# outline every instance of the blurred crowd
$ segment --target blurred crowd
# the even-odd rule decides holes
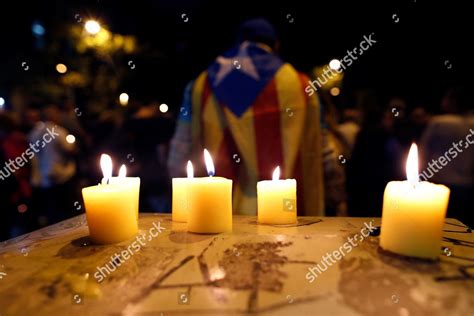
[[[82,187],[98,183],[101,178],[98,156],[103,152],[110,153],[115,159],[117,168],[122,163],[127,164],[130,175],[141,177],[140,211],[170,212],[170,179],[166,165],[169,144],[174,132],[174,119],[171,114],[160,112],[154,99],[131,106],[127,111],[105,111],[99,116],[82,120],[82,115],[69,102],[44,104],[33,103],[20,112],[4,110],[0,112],[0,199],[2,215],[1,240],[80,214],[84,211],[80,191]],[[369,91],[358,91],[353,105],[341,107],[334,106],[329,95],[321,95],[323,117],[322,142],[325,200],[325,215],[330,216],[380,216],[384,189],[388,181],[406,179],[405,163],[408,150],[412,142],[418,142],[420,149],[420,173],[424,170],[430,161],[444,155],[454,143],[465,138],[474,127],[474,117],[465,88],[448,89],[441,101],[437,114],[429,113],[423,105],[408,106],[402,98],[392,98],[384,105],[380,105],[375,94]],[[462,152],[439,172],[433,174],[429,181],[447,185],[451,190],[448,216],[457,218],[469,225],[473,225],[473,200],[474,146],[467,146]],[[22,165],[9,164],[22,156],[28,161]]]
[[[0,241],[83,213],[84,209],[81,193],[81,188],[99,183],[102,176],[99,164],[100,153],[109,153],[114,159],[116,175],[121,164],[126,164],[130,175],[139,176],[142,184],[141,188],[140,205],[142,211],[170,211],[170,188],[166,168],[167,145],[173,133],[173,120],[170,114],[160,112],[154,99],[141,98],[145,101],[132,101],[127,108],[105,110],[97,115],[72,106],[68,99],[54,103],[33,101],[20,109],[0,110],[0,208],[2,215],[0,231]]]
[[[279,42],[273,27],[261,18],[242,24],[235,47],[222,55],[186,87],[180,110],[170,111],[156,96],[156,87],[142,90],[148,80],[140,81],[127,106],[89,104],[77,101],[71,95],[54,101],[24,97],[25,102],[12,102],[8,107],[0,106],[0,241],[57,222],[84,212],[80,188],[99,183],[102,177],[98,159],[103,152],[113,156],[116,174],[121,164],[126,164],[130,176],[141,177],[140,212],[171,212],[171,177],[184,176],[186,161],[195,159],[199,174],[203,147],[209,148],[214,157],[219,175],[232,178],[234,187],[233,205],[235,214],[256,214],[256,182],[270,178],[272,170],[281,164],[283,177],[298,179],[298,215],[309,215],[381,217],[384,188],[389,181],[406,179],[405,164],[410,145],[415,141],[420,147],[420,171],[428,181],[447,185],[451,190],[448,215],[473,226],[474,136],[474,119],[472,95],[463,86],[447,89],[438,104],[418,104],[400,97],[381,98],[372,90],[357,90],[335,98],[325,89],[308,96],[303,91],[308,77],[280,59],[278,52]],[[432,164],[446,159],[450,161],[433,172]]]

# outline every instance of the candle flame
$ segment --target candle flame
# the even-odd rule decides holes
[[[105,182],[106,183],[108,183],[110,178],[112,177],[112,160],[110,156],[106,154],[102,154],[100,160],[100,164]]]
[[[279,180],[280,176],[280,168],[281,167],[277,166],[274,171],[273,173],[272,180]]]
[[[407,180],[414,186],[419,182],[418,159],[418,151],[417,146],[414,142],[411,146],[408,156],[407,160],[406,167]]]
[[[212,158],[210,154],[207,149],[204,149],[204,157],[207,171],[209,176],[211,177],[215,175],[215,170]]]
[[[122,164],[119,170],[119,172],[118,177],[123,178],[127,177],[126,176],[126,166],[123,164]]]
[[[191,162],[192,161],[188,161],[187,166],[187,178],[192,178],[194,177],[194,173],[193,166]]]

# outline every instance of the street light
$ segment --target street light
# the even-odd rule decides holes
[[[93,20],[88,20],[85,24],[85,29],[88,33],[92,35],[96,35],[101,30],[101,26],[100,25],[97,21]]]

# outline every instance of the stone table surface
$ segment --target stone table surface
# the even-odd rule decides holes
[[[380,219],[364,218],[298,217],[298,224],[285,226],[257,225],[256,217],[234,216],[232,233],[205,235],[186,233],[186,224],[173,222],[168,214],[140,214],[139,224],[140,230],[139,237],[119,244],[101,246],[91,244],[88,238],[88,229],[84,214],[28,234],[0,243],[0,315],[218,315],[260,314],[265,315],[456,315],[474,316],[474,234],[458,220],[448,219],[444,229],[443,247],[440,251],[439,260],[432,262],[395,256],[380,250],[378,236],[363,237],[361,229],[366,225],[380,225]],[[309,282],[308,269],[318,264],[323,271],[313,282]],[[322,257],[339,249],[345,253],[331,260],[325,265]],[[351,236],[354,246],[342,248]]]

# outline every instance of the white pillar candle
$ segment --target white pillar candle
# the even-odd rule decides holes
[[[91,240],[97,243],[102,244],[117,243],[131,238],[137,234],[138,230],[138,226],[136,192],[132,188],[131,184],[118,182],[113,184],[109,183],[112,173],[112,161],[109,155],[102,155],[101,160],[101,165],[104,176],[100,185],[83,188],[82,192],[85,205],[87,221]]]
[[[187,168],[187,178],[172,178],[172,220],[178,222],[187,222],[188,215],[189,211],[188,191],[188,187],[191,182],[195,181],[193,167],[191,161],[188,161]]]
[[[209,177],[197,178],[193,181],[189,183],[187,188],[189,207],[187,230],[191,232],[200,233],[211,233],[232,232],[232,180],[220,177],[214,177],[215,172],[213,163],[210,155],[207,150],[204,150],[204,155]]]
[[[134,209],[136,209],[136,213],[137,219],[139,216],[139,202],[140,182],[140,178],[138,177],[128,177],[126,176],[127,172],[125,164],[124,166],[123,164],[119,170],[119,172],[118,177],[111,177],[109,181],[110,184],[118,184],[129,185],[133,196],[134,204],[135,204]]]
[[[393,181],[388,183],[384,192],[382,222],[380,240],[380,246],[385,250],[402,255],[427,259],[435,259],[439,256],[441,245],[442,234],[450,192],[449,188],[443,185],[439,185],[423,181],[419,183],[417,146],[413,144],[409,153],[406,168],[408,181]]]
[[[297,222],[296,191],[296,179],[288,179],[280,180],[280,169],[278,166],[274,171],[272,180],[258,181],[257,186],[258,221],[258,222],[264,224],[293,224]]]

